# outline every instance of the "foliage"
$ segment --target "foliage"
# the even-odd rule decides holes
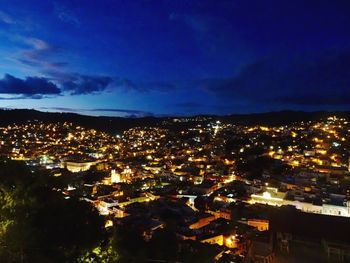
[[[75,199],[66,200],[61,192],[52,189],[59,184],[56,180],[44,173],[30,171],[24,163],[5,160],[1,160],[0,165],[0,256],[1,262],[73,262],[83,253],[97,246],[103,238],[103,221],[95,210],[88,203]]]
[[[146,262],[147,256],[147,245],[143,238],[141,233],[137,229],[133,227],[129,228],[121,227],[117,227],[115,230],[111,239],[111,244],[114,251],[118,251],[118,263],[139,263]]]

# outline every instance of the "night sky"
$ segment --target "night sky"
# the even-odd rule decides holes
[[[91,115],[103,115],[120,116],[219,114],[261,112],[287,109],[302,110],[350,110],[350,1],[324,0],[137,0],[56,0],[0,0],[0,108],[33,108],[43,111],[68,111]]]

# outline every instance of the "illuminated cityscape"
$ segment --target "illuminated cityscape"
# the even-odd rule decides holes
[[[350,0],[99,0],[0,0],[0,263],[346,263],[350,260]]]
[[[226,258],[240,262],[248,259],[273,262],[286,255],[292,255],[299,238],[307,240],[307,234],[303,237],[293,232],[285,232],[289,222],[277,223],[280,214],[287,214],[299,218],[304,216],[329,217],[336,222],[350,217],[350,199],[349,144],[350,124],[347,119],[331,116],[314,121],[304,121],[278,126],[235,124],[213,117],[160,118],[155,126],[136,127],[114,134],[77,126],[72,123],[49,123],[36,120],[0,128],[1,157],[24,162],[33,172],[44,171],[54,178],[64,178],[65,185],[53,188],[66,199],[76,198],[94,207],[103,218],[106,232],[118,225],[124,228],[137,228],[145,242],[149,242],[156,233],[167,227],[170,217],[174,225],[174,233],[182,246],[193,246],[198,242],[212,247],[211,260],[216,261]],[[323,237],[324,246],[329,250],[328,258],[339,257],[344,261],[350,244],[327,235]],[[324,249],[319,248],[326,257]]]

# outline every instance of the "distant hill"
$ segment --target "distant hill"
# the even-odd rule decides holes
[[[25,109],[13,109],[15,110],[2,109],[0,112],[0,126],[6,126],[13,123],[20,124],[30,121],[37,120],[45,123],[66,122],[70,122],[83,127],[91,128],[107,132],[111,132],[114,133],[119,132],[138,126],[153,126],[159,124],[159,119],[153,117],[133,118],[111,117],[105,117],[103,116],[99,117],[83,115],[78,114],[74,113],[43,112],[35,110]]]
[[[321,111],[309,112],[284,110],[286,111],[270,112],[265,113],[243,114],[234,114],[227,116],[223,117],[224,120],[234,123],[247,124],[255,124],[278,125],[282,125],[289,124],[295,122],[308,121],[324,119],[334,115],[340,118],[350,118],[350,111],[341,111],[335,112]]]
[[[74,113],[43,112],[35,110],[25,109],[0,109],[0,126],[6,126],[13,123],[20,124],[27,122],[29,120],[37,120],[45,123],[60,122],[71,122],[77,125],[112,133],[121,132],[130,128],[138,126],[160,126],[164,121],[173,119],[170,117],[150,117],[134,118],[112,117],[107,117],[103,116],[99,117],[82,115]],[[317,120],[335,115],[339,117],[350,118],[350,112],[326,112],[322,111],[316,112],[288,111],[280,111],[278,112],[274,112],[250,114],[235,114],[224,116],[203,115],[202,117],[208,117],[225,122],[247,125],[259,124],[264,125],[283,125],[302,121]],[[186,123],[176,123],[172,124],[171,120],[167,126],[165,127],[170,128],[180,127],[184,128],[192,124],[193,120]],[[191,117],[186,118],[191,119]]]

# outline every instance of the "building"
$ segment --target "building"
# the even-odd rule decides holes
[[[248,219],[247,223],[248,225],[256,228],[260,231],[265,231],[269,230],[269,220],[259,219]]]
[[[346,217],[350,217],[350,201],[346,201],[344,205],[339,205],[324,203],[321,205],[317,205],[307,202],[296,200],[289,200],[285,199],[286,195],[285,193],[279,192],[277,188],[267,188],[267,190],[260,194],[252,194],[251,197],[250,203],[253,204],[257,203],[261,204],[265,204],[273,206],[291,205],[300,210],[304,212],[311,213],[336,216]]]
[[[319,262],[318,258],[328,257],[329,262],[350,262],[350,237],[349,239],[350,222],[350,218],[341,217],[327,216],[307,213],[303,213],[295,209],[281,208],[273,211],[270,218],[270,229],[273,239],[274,247],[278,250],[286,252],[291,256],[295,253],[297,253],[298,248],[308,246],[318,253],[310,253],[315,258],[303,259],[306,262]]]
[[[120,183],[121,181],[121,176],[119,172],[118,174],[114,168],[111,172],[111,183]]]
[[[91,167],[92,166],[97,164],[99,162],[97,161],[61,161],[61,168],[64,168],[71,172],[75,173],[80,172],[86,171],[90,169]]]

